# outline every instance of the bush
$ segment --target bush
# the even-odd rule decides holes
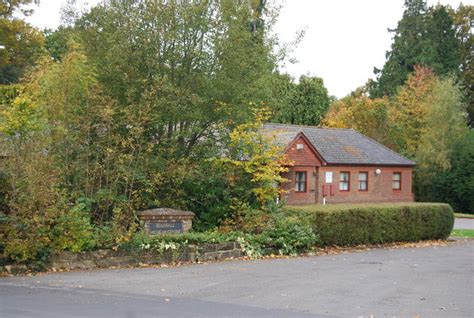
[[[52,253],[64,251],[79,252],[94,249],[97,245],[96,235],[97,230],[91,223],[87,212],[81,204],[72,207],[68,212],[53,214],[46,216],[34,216],[29,218],[20,216],[12,216],[0,214],[0,228],[2,232],[0,236],[0,257],[12,262],[21,263],[36,263],[40,265],[46,262]]]
[[[446,239],[451,233],[454,222],[454,212],[448,204],[436,203],[409,203],[407,204],[388,204],[354,205],[311,206],[293,207],[285,208],[286,213],[302,218],[311,223],[315,233],[319,234],[322,245],[333,245],[346,246],[362,244],[376,244],[394,242],[408,242],[432,239]]]
[[[2,226],[4,234],[1,238],[2,251],[3,253],[2,257],[13,262],[45,262],[51,253],[51,242],[47,234],[49,229],[44,218],[39,218],[39,217],[27,219],[6,216]]]
[[[135,234],[130,241],[125,242],[119,246],[120,248],[125,250],[144,249],[152,249],[162,244],[169,244],[171,243],[180,245],[193,244],[204,244],[221,243],[235,241],[240,233],[235,232],[227,234],[214,231],[202,232],[174,233],[170,233],[158,235],[149,235],[143,231],[135,233]]]
[[[262,232],[260,236],[264,243],[265,247],[276,248],[281,255],[291,255],[299,253],[311,251],[319,242],[319,236],[315,234],[310,224],[307,223],[297,217],[278,217],[275,221],[274,226]]]
[[[94,229],[90,222],[90,217],[82,211],[73,209],[72,211],[65,213],[58,218],[55,225],[51,230],[51,240],[55,249],[56,250],[61,251],[65,250],[75,252],[79,252],[92,249],[96,244],[94,234]]]

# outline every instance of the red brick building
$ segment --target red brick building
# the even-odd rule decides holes
[[[415,163],[375,141],[351,129],[333,129],[294,125],[274,124],[264,124],[264,131],[272,132],[276,134],[278,142],[286,146],[285,152],[294,165],[290,167],[290,171],[283,176],[290,181],[281,186],[288,192],[283,195],[283,199],[289,204],[353,203],[374,202],[406,202],[413,201],[412,182],[412,170]]]

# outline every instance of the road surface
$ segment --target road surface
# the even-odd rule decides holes
[[[462,218],[456,218],[455,221],[454,225],[454,229],[474,229],[474,219]]]
[[[381,249],[343,254],[300,258],[247,261],[232,261],[164,268],[118,269],[56,273],[27,277],[0,278],[0,317],[238,317],[416,317],[472,317],[474,310],[474,273],[473,269],[474,251],[474,240],[465,240],[444,246],[436,246],[419,248]]]

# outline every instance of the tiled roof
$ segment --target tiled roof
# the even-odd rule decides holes
[[[322,128],[307,126],[280,124],[264,124],[262,130],[276,132],[278,142],[287,145],[296,137],[298,133],[302,132],[307,138],[318,152],[328,164],[361,164],[411,166],[415,165],[415,163],[372,139],[367,137],[352,129]]]

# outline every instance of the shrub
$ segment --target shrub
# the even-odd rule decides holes
[[[90,217],[83,211],[76,209],[72,209],[72,210],[59,216],[51,230],[51,234],[52,242],[56,250],[60,251],[65,250],[75,252],[79,252],[91,249],[95,247],[96,243],[94,235],[94,229],[90,222]]]
[[[7,217],[2,227],[4,230],[4,235],[2,237],[3,257],[10,260],[17,262],[34,261],[39,262],[45,262],[51,252],[51,242],[47,234],[49,230],[47,223],[44,218],[36,217],[28,219],[23,219],[15,217]]]
[[[434,203],[410,203],[406,204],[388,204],[354,205],[311,206],[295,207],[287,207],[285,211],[291,215],[297,216],[311,223],[314,231],[320,235],[321,244],[345,246],[361,244],[374,244],[394,242],[413,241],[432,239],[444,239],[448,237],[453,227],[454,219],[453,211],[448,204]]]
[[[278,217],[275,221],[274,226],[262,232],[260,236],[264,246],[278,249],[280,255],[292,255],[301,252],[306,252],[311,251],[319,242],[320,244],[319,238],[312,229],[311,225],[296,217]]]
[[[18,263],[34,263],[40,265],[46,262],[51,254],[55,252],[67,251],[78,252],[92,249],[97,246],[96,234],[96,230],[90,222],[90,218],[82,205],[79,204],[72,207],[69,211],[62,213],[55,213],[51,210],[51,215],[45,216],[36,215],[29,218],[12,215],[12,216],[0,214],[0,228],[2,232],[0,236],[0,246],[1,258]]]
[[[135,234],[130,241],[124,243],[119,247],[126,250],[137,249],[142,249],[146,246],[151,249],[164,243],[168,244],[172,243],[179,244],[196,244],[221,243],[235,241],[239,234],[240,233],[235,232],[227,234],[214,231],[202,232],[174,233],[170,233],[152,236],[142,231],[135,233]]]

